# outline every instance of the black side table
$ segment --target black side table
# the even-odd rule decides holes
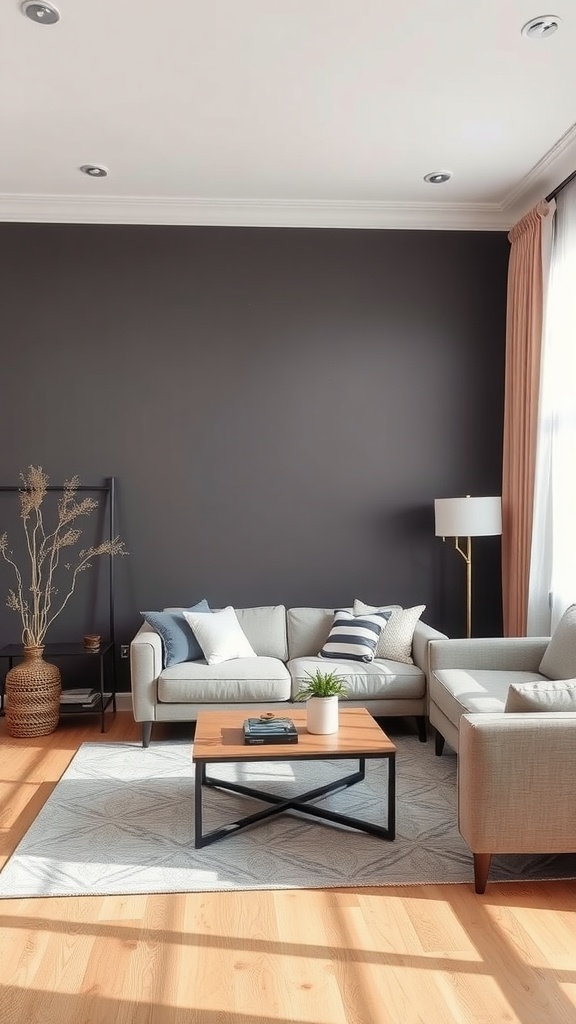
[[[68,657],[82,657],[92,659],[99,659],[99,699],[93,707],[87,708],[74,704],[60,706],[60,714],[77,714],[82,715],[99,713],[101,717],[101,732],[105,732],[105,713],[111,704],[114,714],[116,710],[116,674],[113,642],[102,642],[98,650],[88,651],[82,643],[49,643],[44,645],[44,656],[47,661]],[[23,644],[11,644],[0,648],[0,658],[8,658],[9,671],[13,666],[14,661],[23,657]],[[4,713],[5,676],[0,683],[0,713]],[[106,658],[108,662],[110,689],[105,691]]]

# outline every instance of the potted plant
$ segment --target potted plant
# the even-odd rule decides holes
[[[306,673],[309,681],[300,687],[295,699],[299,701],[307,700],[307,730],[314,734],[330,734],[338,731],[338,698],[348,698],[347,690],[340,676],[334,671],[322,671],[319,667],[314,674]]]
[[[44,504],[48,491],[48,478],[41,467],[30,466],[21,476],[22,486],[19,491],[20,512],[25,538],[26,566],[21,568],[9,546],[7,533],[0,535],[0,555],[13,570],[16,584],[8,593],[7,606],[20,615],[22,630],[23,660],[6,674],[6,721],[9,734],[18,737],[40,736],[52,733],[58,724],[61,681],[59,668],[42,658],[46,634],[54,620],[64,609],[75,590],[79,574],[90,568],[95,557],[127,554],[122,541],[117,537],[80,550],[74,560],[69,551],[78,541],[82,532],[76,525],[77,518],[91,514],[98,506],[98,502],[90,497],[78,499],[79,479],[75,477],[65,483],[49,524]]]

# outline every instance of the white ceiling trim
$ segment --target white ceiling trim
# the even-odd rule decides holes
[[[509,194],[501,205],[502,211],[507,214],[510,226],[514,224],[539,201],[551,192],[566,178],[576,170],[576,124],[573,124],[556,143],[537,163]]]
[[[559,140],[500,203],[407,203],[393,202],[206,199],[137,197],[93,197],[5,194],[0,196],[0,222],[81,223],[222,226],[445,230],[508,230],[533,206],[576,169],[576,123]]]
[[[180,198],[160,199],[141,197],[111,197],[89,198],[72,196],[0,195],[0,222],[23,222],[232,226],[456,230],[504,230],[510,225],[499,204],[447,204],[378,202],[294,201],[216,199],[209,200]]]

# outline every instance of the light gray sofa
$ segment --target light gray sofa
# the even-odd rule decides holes
[[[430,721],[436,731],[436,754],[441,755],[445,740],[458,752],[458,821],[460,833],[473,853],[476,892],[484,893],[493,853],[576,853],[576,613],[576,604],[568,609],[551,638],[487,638],[467,640],[433,640],[429,650]]]
[[[131,687],[134,718],[142,724],[142,743],[148,747],[153,724],[157,722],[194,721],[201,710],[238,708],[249,711],[255,707],[283,713],[291,706],[298,691],[316,669],[333,670],[344,677],[349,694],[347,706],[364,706],[375,716],[416,716],[420,740],[426,741],[428,643],[445,635],[420,621],[416,622],[412,643],[413,664],[376,658],[368,663],[329,660],[318,656],[334,621],[334,609],[300,607],[286,609],[283,605],[235,609],[239,622],[257,657],[236,659],[209,666],[205,660],[189,661],[164,669],[161,636],[145,621],[130,645]]]

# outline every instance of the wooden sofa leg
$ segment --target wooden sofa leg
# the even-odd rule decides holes
[[[484,894],[486,888],[491,862],[492,854],[482,853],[473,853],[474,869],[475,891],[478,894]]]
[[[142,723],[142,745],[145,749],[149,746],[151,739],[153,721],[146,721]]]
[[[442,755],[445,742],[444,738],[440,732],[436,728],[435,733],[435,753],[437,757]]]
[[[424,743],[427,741],[427,737],[426,720],[425,716],[416,716],[416,720],[419,740]]]

